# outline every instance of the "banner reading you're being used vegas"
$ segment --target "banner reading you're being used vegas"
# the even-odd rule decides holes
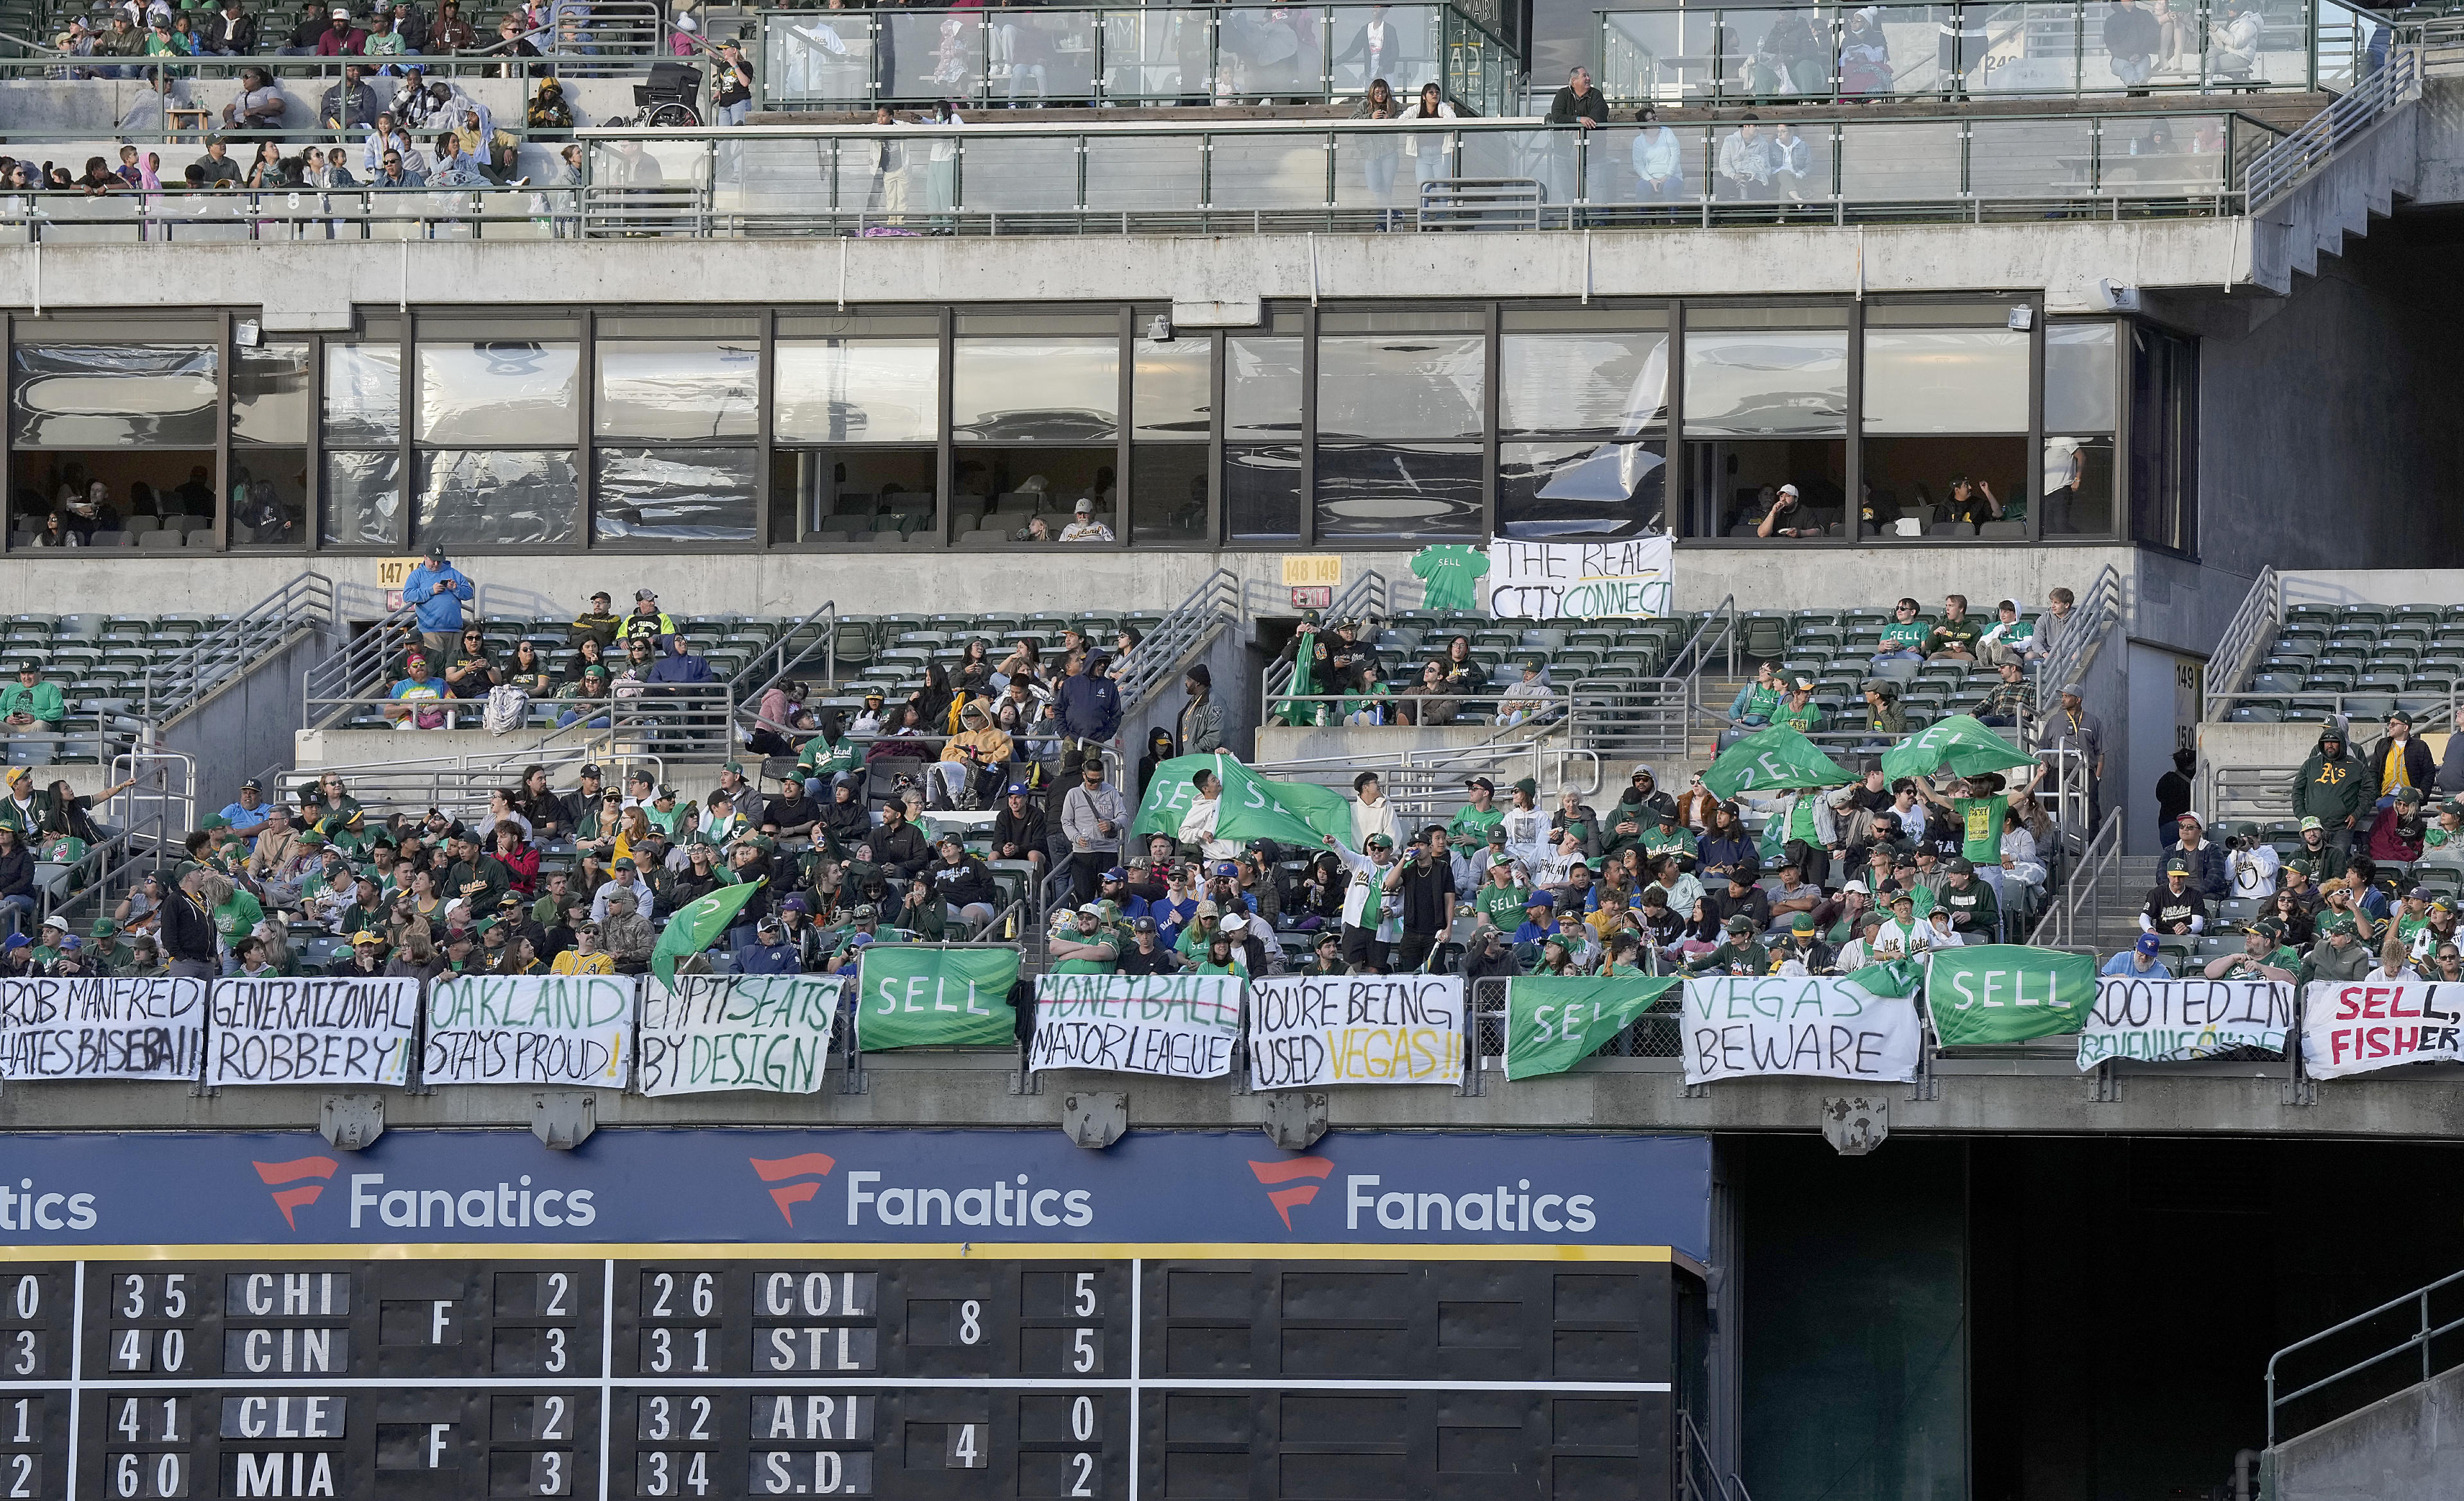
[[[1274,977],[1250,983],[1250,1082],[1253,1089],[1299,1088],[1335,1084],[1456,1084],[1462,1080],[1465,1059],[1464,985],[1461,976]]]

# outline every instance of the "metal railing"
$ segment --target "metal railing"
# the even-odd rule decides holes
[[[1116,674],[1124,720],[1140,710],[1153,695],[1176,686],[1192,659],[1203,652],[1223,629],[1240,623],[1243,598],[1241,578],[1229,568],[1217,568],[1157,624],[1142,635],[1126,674]]]
[[[320,720],[315,712],[318,704],[342,705],[383,696],[382,689],[404,651],[418,639],[416,607],[406,605],[391,610],[353,638],[341,650],[311,665],[303,675],[303,729],[313,729],[346,718],[349,709],[337,709]]]
[[[180,654],[148,669],[133,707],[142,718],[157,726],[194,706],[211,693],[241,676],[302,632],[338,629],[339,622],[333,582],[314,570],[298,574],[243,611],[196,637]]]
[[[257,69],[275,80],[340,81],[345,64],[363,66],[384,108],[390,105],[400,85],[378,69],[418,67],[429,81],[503,78],[524,82],[552,76],[563,78],[639,76],[663,55],[655,42],[640,44],[637,33],[628,29],[599,51],[559,51],[542,48],[539,55],[514,57],[495,49],[492,32],[489,50],[371,55],[322,55],[281,51],[231,54],[109,55],[63,50],[56,42],[36,42],[0,33],[0,39],[27,48],[26,56],[0,57],[0,79],[86,82],[140,81],[177,110],[204,110],[203,104],[178,98],[183,87],[205,81],[235,82],[244,70]],[[279,126],[251,133],[291,140],[317,122],[292,118]],[[240,138],[238,130],[224,132],[218,108],[210,115],[215,133]],[[507,128],[520,129],[519,116],[498,122]],[[183,133],[200,134],[195,124],[181,123]],[[320,89],[309,101],[312,109],[322,102]]]
[[[2120,577],[2113,565],[2103,566],[2081,597],[2076,599],[2058,642],[2036,666],[2036,685],[2039,705],[2050,707],[2063,685],[2083,680],[2085,672],[2120,619],[2122,607]],[[2038,629],[2046,617],[2038,617]]]
[[[729,682],[705,684],[617,683],[605,699],[536,701],[532,708],[576,717],[550,734],[549,740],[564,737],[593,748],[601,759],[621,762],[630,759],[725,760],[735,753],[736,691]],[[387,689],[332,695],[307,695],[302,711],[311,727],[339,725],[363,713],[379,713],[398,721],[395,728],[406,733],[424,733],[414,722],[421,713],[441,717],[443,722],[423,730],[474,730],[480,728],[485,699],[394,698]],[[502,761],[533,752],[547,742],[539,740],[504,754]]]
[[[2239,606],[2221,632],[2207,668],[2205,719],[2215,720],[2224,717],[2233,696],[2246,685],[2253,664],[2259,660],[2278,630],[2283,613],[2283,581],[2272,565],[2263,565]]]
[[[2028,0],[2023,4],[1801,4],[1765,0],[1703,9],[1605,10],[1599,12],[1600,88],[1615,102],[1689,105],[1881,102],[1893,99],[2079,98],[2120,95],[2349,89],[2369,71],[2374,33],[2383,48],[2390,24],[2384,16],[2332,0],[2270,4],[2233,17],[2219,0],[2182,0],[2161,23],[2150,17],[2154,50],[2118,61],[2105,45],[2106,5],[2097,0]],[[1940,43],[1951,24],[1970,33],[1947,67]]]
[[[1682,1426],[1679,1471],[1682,1501],[1753,1501],[1741,1476],[1722,1472],[1706,1437],[1695,1422],[1691,1412],[1681,1409],[1679,1415]]]
[[[322,764],[296,769],[287,762],[260,771],[258,779],[270,786],[315,782],[329,774],[342,778],[347,794],[372,813],[388,809],[440,807],[451,815],[486,809],[489,792],[513,784],[521,770],[535,763],[547,769],[552,782],[577,772],[583,763],[600,765],[609,787],[623,787],[627,774],[636,768],[649,770],[655,784],[666,782],[666,762],[656,755],[616,755],[580,739],[564,745],[533,745],[508,751],[496,747],[437,756],[390,758],[380,762]]]
[[[2249,212],[2259,213],[2401,105],[2419,96],[2423,75],[2418,49],[2403,47],[2395,49],[2386,67],[2375,72],[2298,130],[2248,159],[2240,183]]]
[[[2038,947],[2072,947],[2096,942],[2108,913],[2125,913],[2134,905],[2128,894],[2121,892],[2123,809],[2109,811],[2097,834],[2087,844],[2062,892],[2051,901],[2026,941]]]
[[[1338,619],[1373,621],[1388,617],[1388,584],[1381,572],[1371,568],[1360,573],[1335,594],[1331,604],[1318,613],[1329,628]],[[1295,662],[1279,659],[1268,663],[1262,673],[1260,709],[1262,718],[1271,711],[1271,705],[1289,684],[1294,673]],[[1260,613],[1260,605],[1253,601],[1250,605],[1251,614]]]
[[[767,673],[742,694],[743,722],[740,728],[747,733],[765,728],[777,734],[792,733],[792,726],[773,724],[759,717],[759,707],[765,696],[818,652],[825,658],[825,690],[835,688],[837,679],[836,639],[838,619],[833,599],[824,603],[793,625],[735,676],[746,679],[766,666]],[[812,630],[819,631],[790,652],[798,638]]]
[[[2272,1449],[2277,1442],[2280,1409],[2295,1401],[2414,1350],[2419,1350],[2420,1380],[2427,1382],[2436,1372],[2431,1343],[2437,1338],[2464,1329],[2464,1316],[2434,1324],[2431,1301],[2433,1293],[2464,1282],[2464,1271],[2456,1272],[2388,1301],[2277,1351],[2269,1358],[2265,1378],[2267,1406],[2266,1421],[2267,1444]],[[2278,1365],[2285,1358],[2385,1315],[2409,1307],[2417,1313],[2414,1330],[2402,1340],[2339,1371],[2283,1395],[2277,1393]]]
[[[948,99],[963,108],[1075,103],[1097,105],[1332,102],[1360,95],[1379,77],[1405,102],[1433,81],[1457,107],[1485,118],[1507,114],[1523,59],[1502,41],[1492,22],[1454,3],[1374,5],[1352,2],[1268,9],[1210,4],[1173,7],[800,11],[762,12],[756,99],[762,110],[857,109]]]

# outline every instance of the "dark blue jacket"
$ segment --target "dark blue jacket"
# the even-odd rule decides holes
[[[794,944],[782,942],[772,947],[756,943],[748,944],[737,950],[735,957],[737,973],[758,975],[790,975],[802,972],[798,953]]]
[[[666,684],[706,684],[715,680],[707,658],[689,653],[679,654],[671,652],[656,659],[649,673],[648,681]]]
[[[1065,679],[1058,690],[1058,711],[1064,733],[1081,739],[1109,740],[1117,733],[1123,714],[1119,687],[1108,677],[1087,672]]]

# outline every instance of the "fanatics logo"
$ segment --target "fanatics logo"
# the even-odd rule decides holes
[[[262,1181],[272,1189],[272,1200],[281,1212],[288,1226],[296,1232],[295,1210],[314,1203],[339,1166],[337,1159],[321,1157],[314,1157],[283,1162],[253,1161],[253,1166]]]
[[[1317,1195],[1320,1183],[1329,1177],[1334,1164],[1328,1158],[1305,1157],[1286,1160],[1264,1162],[1249,1160],[1248,1165],[1259,1182],[1269,1187],[1266,1197],[1288,1231],[1292,1228],[1290,1214],[1292,1208],[1309,1203]],[[1314,1182],[1296,1183],[1294,1180],[1318,1180]],[[1294,1186],[1273,1187],[1287,1182]]]
[[[790,1181],[797,1179],[813,1180],[827,1176],[835,1167],[835,1159],[818,1152],[776,1159],[747,1159],[750,1164],[762,1182],[776,1184],[767,1191],[790,1227],[794,1226],[792,1205],[814,1200],[821,1185],[817,1181]]]

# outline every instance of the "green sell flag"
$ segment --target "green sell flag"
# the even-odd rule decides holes
[[[1213,768],[1217,757],[1211,753],[1173,758],[1160,762],[1145,788],[1130,832],[1140,838],[1158,832],[1177,837],[1185,814],[1197,796],[1192,778],[1198,770]]]
[[[1924,960],[1917,959],[1904,959],[1865,966],[1841,977],[1844,982],[1858,986],[1878,999],[1912,997],[1919,992],[1925,982]],[[1925,889],[1919,888],[1919,894],[1925,894]]]
[[[939,948],[904,944],[869,946],[860,963],[855,1022],[861,1049],[874,1050],[921,1046],[1004,1045],[1016,1042],[1016,1014],[1008,996],[1021,972],[1021,953],[1016,948]]]
[[[1565,1071],[1602,1047],[1673,987],[1683,983],[1682,977],[1656,978],[1519,978],[1507,982],[1507,1077],[1510,1080]]]
[[[1925,987],[1926,1002],[1939,1041],[1946,1046],[2012,1042],[2079,1031],[2094,1009],[2098,995],[2097,961],[2092,956],[2015,945],[1980,945],[1935,951]]]
[[[1220,795],[1223,806],[1217,818],[1218,836],[1242,841],[1262,837],[1291,845],[1314,848],[1329,834],[1349,848],[1352,841],[1350,801],[1339,792],[1316,784],[1262,778],[1228,755],[1220,754],[1218,770],[1223,783]]]
[[[701,952],[721,937],[737,914],[758,891],[758,885],[747,883],[720,888],[692,901],[670,916],[658,938],[649,963],[653,974],[664,983],[672,984],[677,960]]]
[[[1955,776],[1970,777],[2030,764],[2033,759],[1970,715],[1952,716],[1907,738],[1885,753],[1881,766],[1887,781],[1930,776],[1946,764]]]
[[[1703,778],[1706,788],[1725,801],[1744,791],[1775,792],[1791,788],[1838,786],[1857,781],[1857,776],[1838,765],[1802,733],[1785,726],[1773,726],[1746,737],[1723,751]]]
[[[1293,669],[1287,692],[1303,698],[1316,695],[1318,691],[1314,681],[1314,655],[1317,628],[1305,624],[1300,629]],[[1271,713],[1282,717],[1285,723],[1296,726],[1314,723],[1328,706],[1316,703],[1301,703],[1285,700],[1279,701]]]

